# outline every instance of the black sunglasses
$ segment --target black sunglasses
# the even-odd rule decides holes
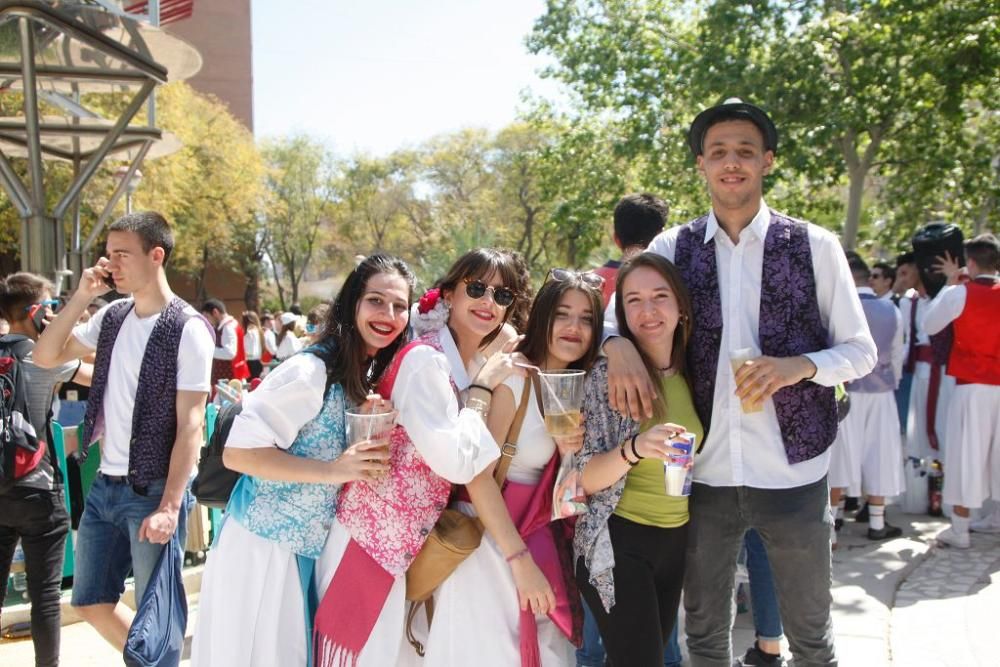
[[[466,295],[473,299],[480,299],[490,292],[492,299],[497,306],[504,307],[510,306],[516,300],[516,292],[505,286],[492,287],[479,280],[465,278],[464,281],[466,285]]]
[[[548,278],[556,282],[560,282],[578,279],[588,286],[593,287],[599,290],[603,288],[605,281],[603,277],[593,272],[582,272],[559,268],[552,268],[548,274]]]

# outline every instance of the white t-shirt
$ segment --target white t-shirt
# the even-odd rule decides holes
[[[101,472],[110,475],[125,475],[128,471],[129,451],[134,405],[140,370],[147,343],[160,313],[140,319],[132,308],[124,321],[114,344],[113,354],[104,395],[104,431],[101,442]],[[209,324],[189,305],[184,312],[191,316],[182,333],[178,354],[177,390],[207,392],[211,389],[210,379],[215,342]],[[110,304],[98,311],[89,321],[74,328],[73,334],[83,345],[96,350],[103,320]]]

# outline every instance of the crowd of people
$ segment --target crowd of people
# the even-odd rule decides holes
[[[944,503],[952,507],[951,525],[937,539],[956,548],[969,547],[969,528],[1000,533],[1000,511],[973,522],[969,512],[1000,496],[1000,245],[991,234],[966,242],[964,263],[947,254],[936,263],[949,284],[931,299],[912,255],[869,265],[829,231],[768,208],[762,195],[778,146],[778,131],[765,111],[737,99],[698,113],[688,140],[712,203],[707,215],[666,230],[667,205],[653,194],[626,195],[614,209],[614,239],[623,256],[593,271],[552,268],[535,291],[523,257],[508,249],[478,248],[465,253],[417,300],[414,276],[403,260],[380,252],[361,259],[330,303],[310,312],[231,316],[222,300],[208,299],[197,310],[173,294],[164,271],[174,243],[168,222],[156,213],[131,213],[110,226],[105,257],[83,272],[76,290],[55,314],[51,283],[22,272],[2,281],[0,306],[14,336],[31,388],[31,424],[45,432],[55,384],[70,380],[90,386],[80,457],[100,440],[100,471],[87,497],[77,539],[72,605],[110,644],[124,650],[133,615],[120,599],[130,573],[140,601],[162,549],[183,549],[192,475],[203,439],[204,406],[219,379],[254,380],[225,442],[224,465],[240,474],[205,566],[191,654],[195,666],[309,665],[666,666],[681,664],[678,636],[681,603],[691,666],[780,665],[783,636],[798,666],[837,665],[831,621],[831,556],[847,496],[864,497],[869,539],[884,540],[902,532],[885,521],[885,504],[904,491],[904,456],[944,463]],[[49,450],[33,473],[0,490],[0,582],[19,536],[26,554],[37,665],[58,665],[61,558],[68,528],[58,470]],[[420,554],[445,537],[448,521],[471,524],[483,537],[467,558],[443,571],[430,600],[411,595]],[[541,375],[585,371],[581,417],[557,431],[542,400]],[[731,638],[737,563],[745,552],[758,640],[735,660]],[[553,519],[553,493],[568,459],[586,501],[573,517]],[[670,489],[663,465],[687,455],[692,478],[689,490]],[[391,414],[392,428],[357,436],[352,418]],[[111,289],[130,295],[86,312]]]

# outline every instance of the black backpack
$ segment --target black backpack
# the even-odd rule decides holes
[[[30,422],[25,379],[21,362],[33,347],[29,338],[19,335],[0,336],[0,492],[8,491],[19,480],[33,472],[44,459],[47,446],[44,436],[40,437]]]
[[[198,472],[192,484],[192,492],[199,503],[211,508],[224,509],[228,503],[233,489],[242,474],[226,468],[223,462],[223,451],[236,416],[241,413],[243,405],[241,401],[225,406],[218,412],[213,433],[202,450],[198,464]],[[321,343],[305,348],[301,353],[311,353],[321,358],[327,365],[328,374],[324,394],[324,399],[332,384],[332,379],[329,372],[333,357],[329,345]]]

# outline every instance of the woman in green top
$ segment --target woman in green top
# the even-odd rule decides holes
[[[696,434],[696,446],[702,442],[703,429],[694,409],[684,367],[686,346],[691,330],[691,303],[675,265],[659,255],[644,252],[625,263],[617,275],[615,312],[620,333],[633,342],[643,358],[651,379],[661,389],[654,417],[642,425],[614,411],[609,404],[606,359],[599,360],[588,377],[583,407],[586,431],[580,459],[583,486],[589,497],[589,510],[577,523],[574,544],[577,580],[585,600],[593,612],[610,662],[613,667],[651,667],[662,664],[664,647],[676,621],[684,572],[688,514],[687,498],[665,494],[663,460],[680,451],[668,445],[669,437],[686,430]]]

